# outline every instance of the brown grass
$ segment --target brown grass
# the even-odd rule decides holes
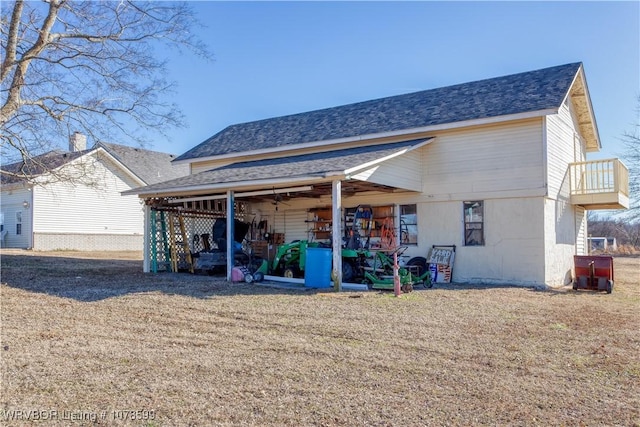
[[[180,274],[142,274],[139,254],[34,253],[3,250],[2,264],[0,357],[2,373],[0,425],[34,425],[17,419],[17,411],[58,411],[58,416],[45,425],[89,425],[69,418],[96,414],[98,424],[162,426],[218,425],[337,426],[501,425],[640,426],[640,258],[615,258],[616,280],[613,294],[569,290],[539,291],[524,288],[445,285],[396,297],[386,292],[351,292],[339,293],[280,289],[254,285],[230,284],[211,276]],[[114,411],[153,411],[153,419],[131,421],[114,418]],[[133,414],[119,412],[121,418]]]

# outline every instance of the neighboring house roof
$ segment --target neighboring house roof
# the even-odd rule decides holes
[[[12,175],[0,174],[0,183],[5,184],[15,183],[24,181],[24,176],[37,176],[59,167],[67,163],[84,155],[93,150],[86,150],[74,152],[67,152],[60,150],[55,150],[30,158],[25,161],[18,162],[1,166],[0,169],[7,172]]]
[[[420,128],[471,120],[558,109],[566,98],[582,63],[572,63],[544,69],[373,100],[297,114],[229,126],[190,150],[176,158],[176,161],[205,158],[261,149],[272,149],[313,142],[318,142]]]
[[[171,162],[176,156],[171,154],[122,145],[101,142],[96,145],[101,146],[128,169],[148,185],[169,180],[189,174],[189,169],[188,165],[172,165]]]
[[[404,154],[429,142],[433,138],[422,139],[358,147],[269,159],[241,162],[183,177],[161,183],[127,191],[122,194],[147,194],[161,193],[167,190],[186,191],[196,190],[200,187],[212,188],[217,185],[229,188],[258,181],[263,182],[267,180],[274,183],[284,184],[306,179],[326,178],[330,176],[344,175],[379,162]]]
[[[105,151],[131,173],[145,184],[153,184],[189,174],[189,165],[172,165],[171,161],[175,158],[175,155],[115,144],[100,142],[90,149],[74,152],[65,152],[57,149],[35,157],[24,162],[18,162],[6,165],[2,165],[1,169],[14,174],[20,174],[24,176],[16,176],[0,174],[0,183],[6,184],[24,181],[25,176],[37,176],[59,167],[85,155],[93,153],[101,149]]]

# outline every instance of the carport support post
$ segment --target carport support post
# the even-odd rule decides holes
[[[151,211],[150,206],[144,203],[143,207],[144,217],[143,247],[143,272],[148,273],[151,271],[150,266],[151,231]],[[141,202],[145,202],[145,200],[140,198]]]
[[[337,292],[342,290],[342,259],[341,255],[342,247],[342,236],[341,215],[342,211],[341,204],[341,180],[334,180],[332,183],[332,252],[333,259],[332,266],[333,266],[332,275],[334,282],[334,288]]]
[[[228,191],[226,201],[226,221],[227,259],[227,281],[231,281],[232,277],[232,270],[234,266],[234,249],[235,243],[234,236],[235,238],[234,221],[235,216],[234,203],[234,191]]]

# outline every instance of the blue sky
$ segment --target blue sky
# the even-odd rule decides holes
[[[640,2],[426,2],[191,2],[204,27],[196,32],[210,47],[215,59],[210,62],[185,54],[170,57],[170,78],[178,84],[174,99],[186,115],[188,127],[171,132],[171,140],[154,142],[153,149],[181,154],[231,124],[302,112],[575,62],[583,62],[603,148],[599,154],[590,154],[589,159],[618,157],[622,154],[621,136],[638,121],[638,97],[640,93]]]

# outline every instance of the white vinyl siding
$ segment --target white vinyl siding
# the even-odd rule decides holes
[[[575,162],[584,161],[586,157],[586,153],[584,145],[578,133],[578,128],[576,124],[576,118],[570,107],[570,101],[563,104],[559,110],[558,114],[547,116],[546,120],[547,146],[547,159],[548,163],[547,168],[548,192],[549,197],[556,199],[569,197],[569,182],[568,167],[569,163]]]
[[[100,188],[95,188],[83,185],[74,185],[67,183],[52,183],[45,186],[34,186],[34,196],[37,201],[34,214],[34,233],[114,234],[143,234],[143,208],[136,195],[122,196],[121,192],[132,188],[130,183],[125,182],[126,177],[113,165],[97,161],[92,169],[94,176],[100,179]]]
[[[583,207],[577,206],[575,216],[576,236],[576,248],[575,255],[588,255],[587,244],[587,218],[585,209]]]
[[[568,170],[570,163],[584,161],[586,157],[586,150],[585,145],[579,133],[579,128],[577,124],[577,117],[572,107],[571,99],[569,97],[566,102],[561,106],[557,114],[547,116],[545,120],[547,140],[546,144],[548,195],[546,202],[545,225],[545,283],[552,286],[560,286],[569,282],[571,278],[571,270],[573,266],[573,254],[584,254],[586,249],[586,219],[583,208],[570,204],[570,186]]]
[[[497,197],[510,197],[516,195],[543,195],[544,185],[542,137],[542,119],[532,119],[509,124],[489,126],[463,130],[438,133],[436,140],[422,149],[424,165],[423,192],[434,200],[479,200]]]
[[[544,283],[551,286],[561,286],[567,284],[570,280],[573,263],[573,255],[576,254],[576,244],[578,229],[576,226],[576,209],[567,201],[563,199],[556,200],[545,197],[544,230],[543,238],[544,246],[544,257],[545,277]]]
[[[3,227],[6,234],[2,243],[3,247],[19,248],[26,249],[32,247],[32,225],[33,207],[32,190],[25,188],[18,189],[2,192],[1,207],[4,222]],[[17,234],[18,217],[21,217],[21,233]],[[28,203],[28,207],[23,206],[24,201]]]
[[[63,167],[70,168],[80,165],[80,169],[75,170],[84,184],[77,182],[52,182],[48,174],[38,178],[39,182],[30,189],[7,187],[3,187],[0,205],[5,218],[5,228],[8,232],[3,243],[7,247],[47,250],[67,249],[74,250],[141,250],[143,245],[144,222],[143,207],[136,195],[122,196],[121,192],[137,187],[139,183],[120,165],[103,156],[97,160],[92,155],[80,157],[78,163],[72,162]],[[18,209],[22,211],[22,234],[16,237],[15,228],[15,213]],[[30,203],[28,208],[23,207],[24,200]]]

